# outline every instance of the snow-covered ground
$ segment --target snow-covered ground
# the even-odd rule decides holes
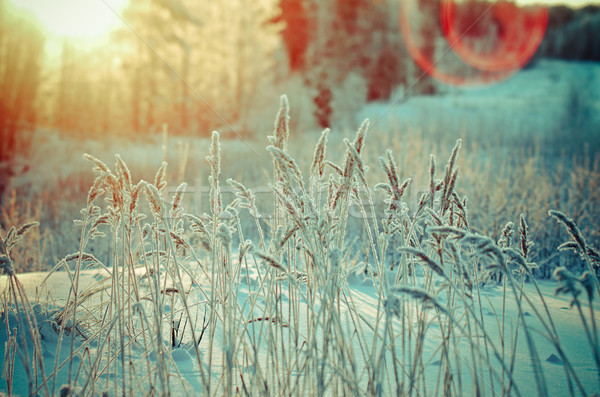
[[[541,61],[496,85],[479,89],[448,89],[444,95],[433,97],[413,97],[395,104],[370,104],[356,118],[371,118],[375,129],[401,131],[407,126],[435,136],[455,137],[467,133],[479,139],[500,134],[508,147],[513,140],[519,145],[534,138],[553,139],[571,137],[574,144],[593,143],[600,132],[600,65]],[[255,266],[239,267],[236,284],[228,287],[235,291],[234,320],[243,320],[236,329],[235,341],[252,341],[246,349],[257,348],[256,357],[265,362],[262,368],[273,368],[265,341],[270,332],[288,332],[277,340],[303,340],[310,345],[308,325],[301,323],[288,328],[278,320],[261,317],[271,303],[263,291],[277,291],[280,307],[291,310],[288,303],[294,301],[298,312],[317,311],[329,304],[310,297],[306,286],[293,290],[301,295],[292,297],[285,281],[270,289],[261,288],[267,280],[265,267]],[[67,368],[70,360],[74,360],[73,369],[89,368],[88,358],[103,347],[77,338],[74,348],[77,354],[70,356],[70,335],[65,336],[60,349],[54,315],[65,303],[71,284],[68,272],[54,272],[46,281],[47,273],[27,273],[17,275],[33,305],[42,337],[43,367],[53,369],[56,363],[66,363],[55,381],[57,389],[68,380]],[[565,353],[587,394],[599,393],[598,366],[594,361],[578,311],[570,306],[570,297],[553,295],[557,282],[543,281],[540,286]],[[370,279],[351,274],[342,290],[346,293],[344,304],[338,305],[351,352],[371,351],[370,342],[382,343],[374,331],[384,334],[381,312],[384,301]],[[217,380],[223,375],[225,345],[231,341],[222,326],[215,327],[215,334],[200,341],[198,347],[201,358],[213,355],[213,368],[199,368],[191,342],[174,348],[169,344],[171,330],[167,325],[162,331],[169,357],[169,372],[180,374],[171,378],[173,394],[196,394],[203,386],[202,376],[209,374]],[[60,142],[59,136],[49,135],[47,142],[35,147],[33,153],[40,159],[15,181],[16,185],[34,183],[46,175],[67,179],[77,161],[65,156],[79,159],[82,151],[114,152],[119,144],[91,144],[84,151],[70,142]],[[518,320],[518,302],[509,290],[505,300],[501,285],[489,284],[481,286],[481,313],[492,344],[499,347],[501,328],[506,330],[509,352]],[[534,340],[550,395],[570,395],[569,385],[565,381],[565,369],[533,309],[522,302],[528,327]],[[422,357],[429,361],[421,363],[425,368],[417,393],[432,395],[441,394],[441,364],[438,359],[443,338],[439,320],[427,317]],[[514,377],[521,396],[535,395],[537,390],[529,351],[521,330],[516,351]],[[200,318],[197,324],[202,324],[203,309],[212,293],[209,279],[190,266],[195,281],[185,280],[189,305]],[[479,342],[458,337],[453,343],[456,351],[464,350],[452,368],[462,368],[464,393],[474,392],[469,388],[472,364],[469,344]],[[140,148],[132,148],[136,155],[128,156],[124,147],[117,150],[125,157],[135,158],[139,168],[156,163],[162,156],[158,140]],[[3,313],[0,322],[0,355],[7,363],[10,330],[20,325],[13,314]],[[29,392],[26,373],[17,357],[13,375],[14,394],[25,395]],[[106,274],[95,270],[84,270],[81,274],[80,292],[101,282]],[[82,307],[97,316],[105,301],[108,288],[101,288]],[[140,369],[157,357],[135,345],[131,345],[139,360],[132,364]],[[502,393],[498,380],[492,385],[488,374],[477,373],[484,391]],[[367,390],[366,363],[358,363],[355,369],[360,389]],[[543,311],[533,284],[526,283],[524,290],[539,311]],[[257,364],[236,368],[237,373],[251,378],[259,370]],[[598,323],[598,301],[595,301],[595,319],[591,318],[589,308],[582,302],[584,316],[588,324]],[[160,309],[164,315],[176,310],[172,301],[164,300]],[[112,391],[112,376],[101,374],[99,382]],[[8,277],[0,276],[0,292],[7,290]],[[391,325],[397,333],[402,333],[401,322],[394,318]],[[0,391],[6,391],[6,367],[5,376],[0,379]],[[417,329],[424,319],[408,318]],[[487,352],[494,363],[489,366],[499,372],[496,360]],[[290,368],[286,373],[290,377],[301,377]],[[425,282],[420,274],[415,280],[418,287]],[[500,324],[502,306],[505,312],[505,325]],[[212,352],[208,340],[218,341]],[[140,285],[149,280],[141,275]],[[321,329],[316,335],[321,338],[325,330]],[[218,322],[232,327],[232,322]],[[437,297],[443,305],[444,295]],[[144,305],[155,304],[145,299]],[[64,156],[53,151],[65,151]],[[203,140],[197,146],[207,145]],[[303,352],[308,348],[296,347]]]
[[[554,322],[564,350],[587,392],[592,394],[598,392],[598,379],[595,366],[579,315],[575,309],[570,307],[568,297],[554,295],[557,282],[542,281],[540,287]],[[554,346],[547,339],[540,323],[523,301],[526,318],[539,355],[550,395],[557,396],[569,395],[569,390],[564,376],[565,366],[557,357]],[[48,273],[26,273],[18,276],[29,297],[50,295],[55,307],[60,307],[64,303],[70,288],[70,281],[67,272],[56,272],[46,279]],[[171,371],[180,373],[187,384],[173,380],[171,386],[175,394],[197,394],[192,390],[202,390],[202,381],[192,347],[188,344],[171,350],[172,364]],[[350,275],[348,290],[353,302],[353,312],[359,316],[365,324],[376,325],[379,304],[376,290],[369,279],[364,279],[362,275]],[[481,288],[482,311],[486,324],[486,331],[490,333],[493,343],[499,347],[500,312],[503,305],[502,285],[488,284]],[[425,335],[423,357],[432,357],[425,365],[426,389],[420,388],[433,395],[439,384],[440,361],[435,359],[442,337],[439,326],[432,320]],[[537,391],[533,376],[534,371],[526,345],[521,335],[518,344],[515,365],[515,379],[519,392],[524,396],[535,395]],[[43,305],[34,305],[43,340],[44,362],[47,368],[53,368],[58,341],[56,330],[53,326],[53,311],[47,312]],[[261,282],[260,275],[266,269],[249,268],[240,278],[240,284],[235,286],[238,291],[238,304],[241,312],[248,312],[250,291]],[[516,300],[508,292],[505,303],[506,320],[505,327],[507,333],[513,333],[518,321]],[[261,324],[254,329],[254,323],[246,323],[247,339],[258,338],[257,346],[266,351],[258,354],[267,360],[266,348],[260,341],[270,321],[264,319],[255,321]],[[209,283],[190,284],[189,280],[185,283],[190,289],[188,305],[193,306],[200,305],[208,293]],[[26,372],[18,364],[14,370],[13,392],[19,395],[26,395],[28,391]],[[86,270],[81,273],[80,286],[83,290],[96,284],[107,274],[96,270]],[[467,377],[472,366],[467,341],[458,339],[458,350],[464,348],[464,355],[460,357],[464,370],[462,376]],[[218,365],[203,370],[217,378],[222,375],[222,347],[216,347],[213,359]],[[60,362],[68,363],[70,337],[65,337],[60,355]],[[0,331],[0,353],[4,358],[4,348],[7,338],[4,314]],[[492,386],[486,374],[480,374],[481,386],[490,393]],[[202,358],[208,357],[209,344],[201,342],[199,346]],[[56,381],[57,387],[67,382],[67,373],[64,369]],[[524,291],[531,297],[537,296],[533,284],[526,284]],[[352,338],[351,350],[360,351],[360,338]],[[8,279],[3,275],[0,279],[0,291],[6,291]],[[86,347],[93,358],[98,345],[92,344]],[[366,325],[364,339],[369,342],[373,336]],[[146,366],[140,350],[136,366]],[[284,285],[280,291],[283,300],[288,301],[287,290]],[[74,359],[77,366],[84,355],[80,350]],[[532,298],[538,310],[544,311],[539,299]],[[168,314],[171,308],[168,299],[164,304],[163,311]],[[299,325],[301,339],[307,334],[306,327]],[[17,325],[14,315],[9,318],[9,328]],[[100,303],[98,299],[85,303],[89,308]],[[216,341],[222,340],[222,329],[217,329]],[[301,311],[307,309],[305,296],[301,301]],[[83,344],[83,340],[77,340],[75,347],[76,351]],[[397,319],[393,321],[397,331],[401,324]],[[591,321],[587,308],[584,304],[587,320]],[[6,385],[0,382],[0,390],[6,391]],[[496,382],[494,389],[499,394],[501,389]],[[253,370],[249,367],[241,369],[242,373]],[[600,308],[596,301],[595,312]],[[600,326],[596,313],[596,323]],[[417,317],[412,320],[417,324]]]
[[[382,130],[394,129],[400,132],[418,130],[434,136],[454,138],[463,135],[482,140],[500,138],[507,146],[518,145],[538,139],[546,140],[561,139],[576,144],[591,140],[597,145],[600,140],[600,64],[549,60],[541,60],[501,82],[475,88],[442,87],[443,95],[431,96],[402,96],[403,92],[399,90],[397,102],[368,104],[357,116],[357,122],[369,117],[376,124],[375,128]]]

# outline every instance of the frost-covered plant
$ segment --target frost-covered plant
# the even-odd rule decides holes
[[[49,316],[58,343],[54,358],[44,361],[34,317],[12,266],[9,247],[33,225],[11,231],[2,238],[0,265],[13,283],[2,309],[24,312],[19,329],[29,329],[35,351],[31,360],[18,333],[7,339],[5,374],[12,374],[18,366],[17,354],[28,373],[30,394],[54,395],[58,392],[83,394],[185,394],[365,395],[488,394],[521,395],[524,385],[518,372],[518,347],[524,346],[534,372],[530,375],[540,396],[550,391],[534,335],[540,331],[551,343],[562,363],[570,392],[588,393],[584,384],[560,338],[550,308],[533,274],[531,233],[523,214],[516,227],[508,222],[496,240],[473,231],[466,198],[459,195],[458,154],[462,141],[456,143],[441,177],[436,177],[436,161],[432,155],[426,172],[430,182],[414,207],[408,199],[412,178],[403,178],[398,154],[391,149],[378,159],[385,180],[371,188],[372,174],[364,161],[369,121],[362,123],[353,140],[344,140],[345,152],[336,161],[328,150],[329,129],[324,130],[314,148],[308,175],[289,150],[289,104],[283,96],[268,149],[274,166],[271,185],[273,212],[267,220],[255,192],[241,181],[227,180],[236,196],[228,202],[222,182],[229,166],[222,161],[221,135],[214,131],[208,152],[209,207],[205,214],[187,212],[186,184],[182,182],[168,198],[168,167],[163,162],[152,182],[135,181],[126,163],[118,155],[113,169],[92,156],[87,156],[98,176],[90,189],[81,219],[76,222],[81,231],[79,249],[63,258],[54,269],[67,271],[71,282],[66,302]],[[562,284],[560,291],[573,296],[598,366],[598,334],[592,302],[598,282],[590,270],[578,277],[560,268],[556,273]],[[574,240],[560,247],[579,251],[589,268],[595,270],[597,255],[587,244],[571,220],[553,213],[570,231]],[[484,292],[495,281],[502,289],[502,306],[488,308]],[[92,239],[106,239],[111,247],[107,255],[94,255],[87,250]],[[362,230],[362,257],[355,255],[352,245],[355,224]],[[95,268],[102,277],[84,288],[81,276],[87,268]],[[240,220],[246,210],[254,220],[251,231]],[[353,282],[367,283],[369,297],[355,290]],[[373,312],[367,313],[360,306],[365,299],[373,300]],[[579,300],[583,290],[588,298],[589,315]],[[485,316],[488,311],[503,310],[493,319]],[[541,325],[533,329],[528,310]],[[516,313],[508,313],[509,301],[515,301]],[[531,281],[537,294],[529,292],[526,282]],[[182,373],[192,368],[193,378]]]
[[[36,314],[15,271],[11,251],[24,237],[33,228],[39,225],[36,221],[26,223],[18,228],[11,227],[5,235],[0,234],[0,275],[7,275],[9,280],[8,295],[3,295],[1,323],[6,330],[7,341],[5,345],[5,355],[3,372],[6,382],[7,390],[10,394],[13,388],[13,378],[15,366],[15,352],[18,356],[26,373],[29,393],[33,395],[37,383],[38,373],[42,380],[40,387],[48,394],[48,389],[42,356],[41,337]],[[16,317],[16,321],[10,321],[11,317]],[[34,349],[30,354],[30,348]]]

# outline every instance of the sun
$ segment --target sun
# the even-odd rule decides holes
[[[28,10],[37,18],[44,31],[49,35],[62,38],[79,39],[86,41],[93,41],[98,40],[105,36],[113,29],[123,23],[115,13],[120,13],[129,0],[10,0],[15,6]]]

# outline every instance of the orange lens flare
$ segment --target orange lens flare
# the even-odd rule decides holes
[[[542,6],[520,7],[508,1],[489,2],[473,0],[458,2],[454,0],[442,0],[438,10],[423,7],[423,0],[408,0],[401,3],[400,14],[400,28],[409,52],[419,67],[426,73],[440,82],[452,85],[476,85],[492,83],[506,78],[526,65],[533,56],[543,39],[548,21],[548,9]],[[418,7],[422,5],[419,17],[415,17]],[[442,37],[445,42],[440,46]]]

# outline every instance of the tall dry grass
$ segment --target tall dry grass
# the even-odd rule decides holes
[[[600,387],[600,379],[587,383],[556,328],[554,313],[534,276],[541,265],[534,263],[533,230],[526,214],[519,216],[516,231],[513,223],[497,223],[497,238],[486,237],[473,226],[477,213],[459,187],[465,175],[473,173],[460,159],[461,141],[457,141],[443,167],[431,154],[420,173],[404,176],[406,160],[394,149],[377,158],[380,172],[369,167],[369,122],[365,120],[352,139],[343,139],[344,153],[337,159],[330,157],[330,130],[324,130],[309,161],[303,168],[290,152],[289,105],[283,96],[267,152],[273,165],[268,206],[242,181],[227,179],[220,135],[214,131],[208,151],[208,206],[201,214],[187,210],[186,183],[170,188],[167,165],[164,161],[151,181],[137,180],[119,155],[113,168],[87,154],[96,175],[77,223],[79,247],[51,270],[69,272],[68,298],[57,308],[45,301],[30,304],[19,281],[12,250],[31,225],[11,229],[2,236],[2,269],[9,283],[2,305],[2,321],[6,334],[4,377],[8,393],[15,391],[14,372],[24,369],[28,381],[25,391],[30,394],[123,395],[151,394],[256,395],[524,395],[532,390],[541,395],[551,394],[556,380],[547,378],[537,335],[541,333],[564,366],[563,380],[571,394],[587,394]],[[598,294],[598,251],[583,236],[576,223],[561,212],[550,213],[566,227],[571,239],[559,247],[580,254],[586,270],[558,268],[553,273],[560,284],[557,292],[572,297],[597,370],[600,374],[598,335],[593,298]],[[502,305],[490,308],[485,293],[490,279],[501,287]],[[409,190],[419,175],[427,181],[413,201]],[[107,251],[97,255],[88,249],[98,238],[107,242]],[[103,276],[84,286],[86,269],[96,269]],[[529,374],[518,370],[524,358],[532,365]],[[533,170],[523,177],[525,183],[537,178]],[[381,182],[373,186],[371,174],[382,176]]]

